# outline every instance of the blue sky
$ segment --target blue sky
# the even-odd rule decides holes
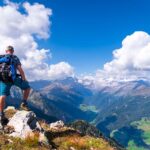
[[[46,48],[50,48],[53,56],[50,64],[59,62],[60,61],[66,61],[70,63],[74,67],[77,74],[84,73],[94,73],[98,69],[102,68],[105,63],[112,60],[112,52],[113,50],[121,47],[121,42],[127,35],[131,34],[135,31],[144,31],[148,33],[150,32],[150,0],[29,0],[30,3],[38,2],[43,4],[53,10],[53,15],[51,19],[52,23],[51,31],[52,33],[50,38],[46,41],[40,41],[40,46]]]

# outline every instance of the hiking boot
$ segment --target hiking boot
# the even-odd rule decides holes
[[[27,104],[23,102],[22,102],[20,106],[20,110],[30,111],[30,110]]]

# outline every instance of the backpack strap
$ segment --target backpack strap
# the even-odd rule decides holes
[[[16,79],[17,74],[15,65],[13,61],[13,55],[11,55],[10,58],[10,63],[11,69],[11,73],[13,81]]]
[[[5,57],[0,58],[0,63],[7,63],[11,60],[9,58],[4,56]]]

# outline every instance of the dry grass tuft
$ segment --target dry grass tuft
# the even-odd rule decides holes
[[[13,117],[13,115],[18,111],[14,109],[9,109],[5,111],[5,117],[8,118],[8,119]]]
[[[6,135],[0,134],[0,150],[50,150],[50,147],[46,145],[41,144],[43,145],[41,145],[38,141],[39,133],[35,133],[31,135],[30,135],[25,139],[23,140],[19,138],[16,138],[10,137]]]
[[[95,138],[87,136],[82,137],[77,135],[75,135],[73,136],[59,137],[55,139],[54,140],[55,144],[56,142],[58,146],[59,144],[59,146],[58,150],[67,150],[75,148],[73,149],[77,150],[116,150],[112,148],[108,143],[108,142],[105,141],[101,138]]]

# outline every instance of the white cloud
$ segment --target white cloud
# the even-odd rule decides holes
[[[51,65],[49,71],[48,72],[51,78],[56,79],[65,79],[63,78],[68,77],[68,75],[74,77],[74,71],[73,67],[72,67],[66,62],[60,62],[60,63],[53,65]]]
[[[128,36],[123,40],[122,44],[122,48],[118,49],[113,52],[114,59],[110,62],[106,63],[104,66],[104,70],[108,71],[109,72],[119,70],[117,71],[128,70],[137,70],[141,69],[145,70],[150,69],[150,35],[144,32],[140,31],[138,32],[136,32],[129,36]]]
[[[146,79],[150,79],[149,75],[150,71],[150,35],[147,33],[142,31],[139,31],[135,32],[131,35],[127,36],[122,42],[122,47],[119,49],[113,51],[113,55],[114,59],[110,62],[106,63],[104,66],[104,72],[106,72],[108,77],[111,77],[113,81],[114,80],[134,80],[146,78]],[[100,74],[101,70],[99,73]]]
[[[62,78],[68,76],[72,76],[73,74],[73,68],[67,63],[63,62],[57,63],[59,64],[51,65],[47,64],[48,61],[50,61],[52,55],[49,49],[39,49],[39,44],[37,43],[37,39],[48,39],[50,36],[50,31],[51,23],[50,18],[52,15],[52,11],[50,8],[46,8],[44,5],[36,3],[32,5],[30,3],[26,2],[22,4],[20,4],[14,3],[9,0],[4,1],[6,5],[0,7],[0,53],[3,54],[7,45],[13,45],[15,48],[15,53],[21,60],[23,67],[25,70],[28,77],[28,79],[32,80],[45,79],[51,79]],[[24,12],[20,11],[20,7],[24,9]]]
[[[13,6],[14,7],[18,8],[19,6],[19,4],[14,2],[12,2],[9,0],[3,0],[4,4]]]
[[[71,66],[66,62],[61,62],[59,63],[48,66],[49,65],[45,63],[45,64],[41,66],[39,65],[36,66],[36,69],[31,69],[29,73],[29,76],[33,76],[35,81],[36,80],[42,79],[47,80],[52,79],[50,80],[64,79],[69,76],[70,77],[74,77],[74,70],[72,66]]]
[[[95,75],[93,76],[86,76],[86,83],[88,79],[88,82],[95,88],[99,88],[104,85],[111,85],[113,81],[128,81],[140,79],[145,79],[150,80],[150,36],[148,33],[141,31],[137,31],[132,34],[127,36],[122,42],[122,47],[113,51],[113,60],[104,64],[104,68],[102,69],[97,70]],[[85,77],[81,77],[84,83]]]

